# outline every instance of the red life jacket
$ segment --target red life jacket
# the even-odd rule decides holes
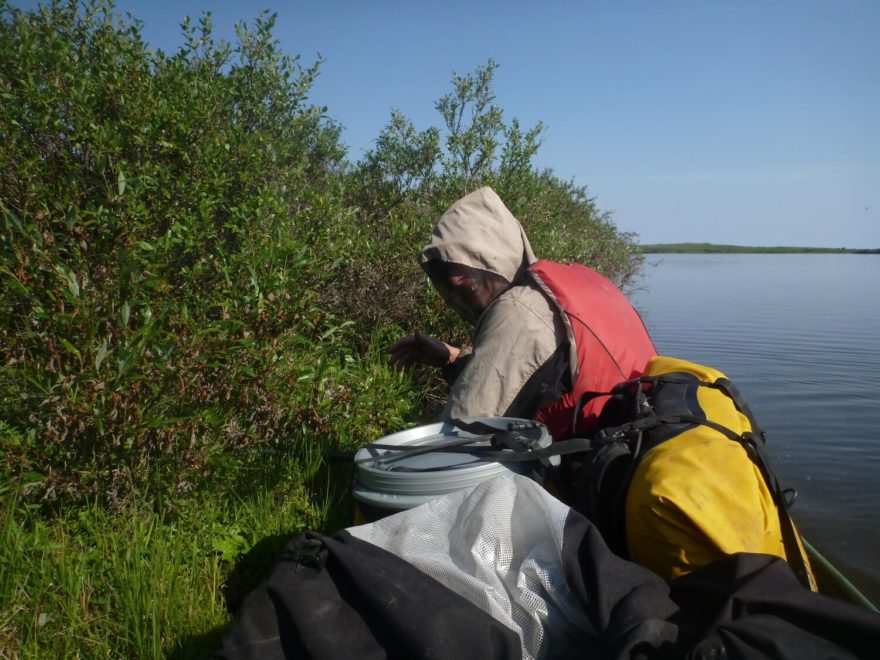
[[[528,267],[533,279],[551,298],[560,310],[571,342],[570,362],[572,390],[538,412],[537,420],[547,425],[555,440],[570,438],[575,434],[594,430],[598,415],[607,398],[603,396],[591,400],[584,406],[576,429],[572,428],[574,409],[581,394],[588,391],[606,392],[619,383],[642,375],[649,361],[657,352],[639,315],[626,298],[611,281],[594,271],[579,264],[564,264],[541,260]]]

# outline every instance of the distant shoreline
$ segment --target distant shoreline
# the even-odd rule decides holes
[[[647,244],[638,246],[642,254],[669,253],[759,253],[782,254],[796,253],[841,254],[880,254],[880,248],[874,249],[826,248],[780,246],[768,247],[725,245],[706,243],[671,243],[669,244]]]

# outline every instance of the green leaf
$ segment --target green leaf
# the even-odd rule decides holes
[[[0,272],[4,277],[6,282],[17,291],[20,295],[30,295],[30,290],[19,281],[12,271],[4,267],[0,267]]]
[[[81,363],[82,359],[80,351],[70,342],[64,338],[59,338],[60,343],[71,352],[75,354]]]
[[[344,322],[337,326],[331,328],[320,337],[320,340],[323,341],[342,329],[349,326],[353,325],[354,321],[349,320]]]
[[[105,340],[99,347],[95,355],[95,366],[96,370],[99,370],[108,352],[108,342]]]
[[[117,360],[117,378],[120,378],[128,372],[131,368],[132,364],[132,360],[130,355],[125,355]]]
[[[129,322],[130,316],[130,306],[128,301],[125,301],[122,306],[120,313],[123,327],[127,327]]]
[[[123,172],[120,170],[118,174],[117,181],[118,193],[121,197],[124,193],[126,188],[126,178]]]
[[[73,272],[61,266],[56,266],[57,272],[66,280],[69,290],[74,297],[79,297],[80,289],[76,276]]]
[[[251,548],[250,544],[238,527],[233,526],[226,530],[222,530],[218,536],[213,539],[212,544],[212,549],[221,554],[221,560],[228,562],[233,561],[240,556],[248,552]]]

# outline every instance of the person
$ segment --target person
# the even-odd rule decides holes
[[[682,371],[696,382],[727,380],[719,371],[658,355],[638,313],[611,281],[585,266],[536,259],[521,225],[491,188],[482,188],[458,200],[440,218],[419,261],[446,303],[475,325],[472,351],[467,355],[457,347],[421,333],[402,338],[390,348],[392,362],[402,366],[422,362],[456,372],[441,419],[504,416],[536,419],[547,426],[555,440],[593,436],[594,431],[609,424],[608,414],[598,418],[609,398],[592,394],[606,393],[623,381],[675,372],[672,384],[681,383]],[[785,530],[794,526],[778,507],[785,507],[774,478],[769,482],[745,446],[718,430],[719,424],[677,424],[646,436],[645,452],[634,448],[633,463],[618,462],[620,446],[609,443],[610,453],[591,452],[588,462],[569,454],[554,485],[562,498],[598,522],[603,534],[625,528],[605,540],[621,539],[615,550],[670,580],[728,555],[749,551],[778,556],[801,565],[804,584],[816,589],[811,570],[797,541],[784,542]],[[677,416],[682,406],[693,419],[716,419],[736,438],[753,431],[734,400],[711,387],[699,389],[692,384],[664,403]]]
[[[621,381],[640,375],[656,350],[637,312],[612,282],[586,266],[537,260],[521,225],[493,189],[485,186],[455,202],[439,219],[429,244],[421,251],[420,263],[445,302],[475,326],[471,351],[466,355],[460,348],[419,332],[397,341],[390,349],[392,363],[403,367],[418,363],[444,368],[453,383],[440,419],[504,416],[538,419],[547,425],[556,441],[593,428],[603,401],[592,400],[581,410],[577,402],[584,391],[607,391]]]

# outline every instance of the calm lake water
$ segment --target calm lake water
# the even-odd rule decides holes
[[[769,452],[783,487],[795,487],[799,494],[792,513],[803,534],[876,603],[880,603],[880,255],[669,255],[648,255],[642,290],[632,296],[661,353],[708,364],[722,371],[737,384],[767,432]]]

